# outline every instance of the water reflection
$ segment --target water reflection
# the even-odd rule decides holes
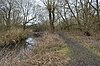
[[[20,60],[24,60],[28,58],[27,56],[28,56],[32,55],[32,51],[35,46],[37,42],[35,38],[34,37],[30,37],[25,40],[25,45],[23,49],[23,46],[20,50],[18,56],[17,54],[17,59]]]
[[[36,38],[31,36],[32,37],[30,37],[25,40],[20,44],[22,46],[19,46],[12,50],[4,49],[3,48],[1,52],[0,50],[0,60],[2,60],[6,61],[7,58],[8,60],[13,57],[15,60],[19,61],[27,59],[32,56],[33,56],[33,50],[36,45],[37,41]],[[7,60],[7,62],[8,62],[8,61]]]
[[[32,37],[28,37],[30,38],[27,38],[25,42],[26,42],[26,48],[33,48],[36,44],[36,39]]]

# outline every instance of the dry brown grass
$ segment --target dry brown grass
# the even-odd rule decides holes
[[[42,49],[40,50],[45,49],[46,49],[50,51],[50,48],[52,51],[54,47],[55,51],[57,49],[59,49],[65,46],[64,44],[64,40],[63,40],[56,34],[45,34],[41,39],[40,37],[40,41],[38,43],[37,49],[40,48]]]
[[[33,57],[32,63],[34,64],[32,65],[43,66],[66,66],[69,62],[70,59],[68,59],[68,55],[67,54],[69,53],[69,49],[67,47],[64,43],[64,40],[60,38],[57,34],[45,34],[41,39],[40,37],[40,41],[39,41],[37,46],[34,51],[36,55],[37,56]]]
[[[28,33],[27,29],[26,31],[23,31],[23,29],[19,28],[20,29],[16,28],[11,28],[10,30],[0,33],[0,46],[2,46],[12,44],[18,44],[18,42],[22,41],[20,40],[26,38],[28,34]]]
[[[4,58],[0,60],[0,66],[67,66],[69,63],[71,59],[69,58],[70,50],[64,42],[63,39],[60,38],[57,34],[53,34],[47,33],[48,34],[44,34],[42,37],[38,38],[38,41],[36,47],[32,50],[30,50],[32,51],[25,54],[21,54],[20,56],[20,53],[17,53],[16,55],[16,50],[14,51],[9,52],[9,54],[7,54]],[[22,60],[21,58],[24,56],[27,56],[27,59]],[[21,60],[17,59],[20,57]]]

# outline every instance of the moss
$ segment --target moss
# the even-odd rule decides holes
[[[99,48],[92,46],[91,45],[90,50],[92,50],[96,55],[100,56],[100,48]]]
[[[71,55],[71,50],[66,44],[65,47],[63,47],[60,49],[58,51],[65,55],[67,57]]]

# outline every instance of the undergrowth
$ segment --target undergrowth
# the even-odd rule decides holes
[[[19,42],[27,37],[27,36],[29,32],[28,30],[25,31],[24,32],[22,28],[15,28],[13,27],[9,30],[5,31],[1,33],[0,34],[0,46],[5,46],[13,44],[20,44],[17,42]]]
[[[31,53],[19,55],[18,53],[18,55],[14,54],[15,52],[11,54],[9,55],[11,56],[7,56],[7,58],[1,60],[3,61],[0,61],[0,66],[67,66],[70,62],[71,58],[70,57],[71,52],[70,54],[70,48],[68,48],[68,47],[65,43],[63,39],[58,36],[57,34],[53,34],[47,33],[46,35],[45,33],[42,37],[38,38],[37,43],[35,49],[34,47],[32,51],[31,49]],[[23,60],[18,60],[18,56],[21,57],[19,56],[23,57],[23,55],[27,56],[27,59]],[[10,57],[10,61],[9,59]]]

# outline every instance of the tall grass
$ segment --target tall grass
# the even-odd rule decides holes
[[[11,28],[10,30],[5,31],[1,33],[0,34],[0,46],[5,46],[11,44],[19,44],[17,43],[21,41],[21,40],[26,38],[28,34],[28,33],[27,29],[26,31],[22,31],[24,30],[20,28],[13,28],[15,27]]]

